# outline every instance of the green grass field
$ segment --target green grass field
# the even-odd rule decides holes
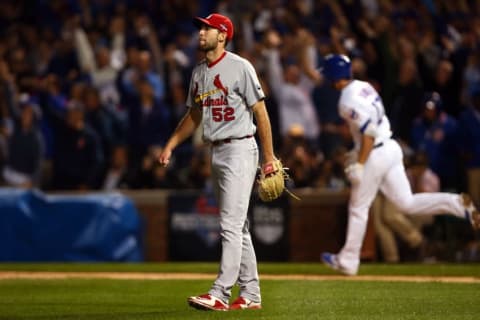
[[[50,280],[42,279],[0,279],[0,319],[224,319],[478,319],[480,315],[480,264],[390,265],[364,264],[361,268],[361,275],[398,275],[409,276],[416,275],[441,277],[474,277],[475,283],[447,283],[436,281],[419,282],[385,281],[351,281],[347,278],[338,280],[262,280],[263,310],[219,312],[205,312],[190,308],[186,302],[187,296],[207,292],[212,280],[133,280],[77,279]],[[211,274],[213,280],[218,265],[214,263],[167,263],[163,264],[0,264],[0,273],[4,271],[106,272],[142,272],[149,273],[190,272]],[[277,274],[333,275],[334,273],[320,264],[284,264],[260,263],[259,270],[261,275]]]

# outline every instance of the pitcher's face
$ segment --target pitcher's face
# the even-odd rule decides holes
[[[222,36],[218,30],[207,25],[202,25],[202,26],[199,30],[199,47],[202,51],[206,52],[214,50],[218,47],[219,39]]]

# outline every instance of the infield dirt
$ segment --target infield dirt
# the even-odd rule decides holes
[[[47,280],[54,279],[94,279],[139,280],[203,280],[214,279],[216,275],[203,273],[175,273],[121,272],[56,272],[40,271],[36,272],[22,271],[2,271],[0,274],[0,280],[11,279],[43,279]],[[305,275],[299,274],[277,275],[266,274],[259,277],[263,280],[300,280],[323,281],[372,281],[395,282],[432,282],[455,283],[480,283],[480,278],[468,276],[425,276],[373,275],[341,276],[343,275]]]

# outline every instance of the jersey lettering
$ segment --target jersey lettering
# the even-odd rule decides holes
[[[202,101],[202,106],[204,107],[217,106],[221,106],[228,105],[228,101],[226,96],[220,96],[222,97],[214,98],[208,97]]]
[[[212,116],[212,120],[216,122],[218,122],[227,121],[225,122],[231,121],[235,119],[235,113],[234,115],[235,110],[234,108],[227,106],[225,107],[213,107],[211,108]]]
[[[235,119],[235,117],[234,113],[235,109],[227,106],[227,107],[224,108],[224,120],[227,121],[231,121]]]
[[[218,122],[222,121],[223,117],[222,116],[222,108],[220,107],[213,107],[211,108],[212,116],[212,120],[216,122]]]
[[[372,101],[372,106],[375,108],[377,116],[377,124],[379,124],[381,122],[384,115],[384,109],[382,101],[380,96],[377,95],[373,102]]]

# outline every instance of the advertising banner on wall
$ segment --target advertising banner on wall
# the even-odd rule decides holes
[[[289,234],[288,230],[289,220],[289,198],[285,195],[274,201],[266,203],[261,201],[258,197],[254,197],[249,215],[250,225],[250,229],[257,256],[258,261],[287,261],[289,258]]]
[[[172,193],[168,199],[169,229],[169,260],[176,261],[216,261],[220,259],[221,249],[220,233],[219,212],[217,203],[212,193],[197,191],[199,192],[192,192]]]
[[[217,203],[212,193],[199,191],[193,192],[172,193],[168,200],[169,226],[169,260],[176,261],[219,261],[221,256],[221,245],[219,211]],[[259,261],[282,261],[288,259],[288,199],[282,198],[267,204],[260,201],[257,196],[253,196],[249,210],[250,231]]]

